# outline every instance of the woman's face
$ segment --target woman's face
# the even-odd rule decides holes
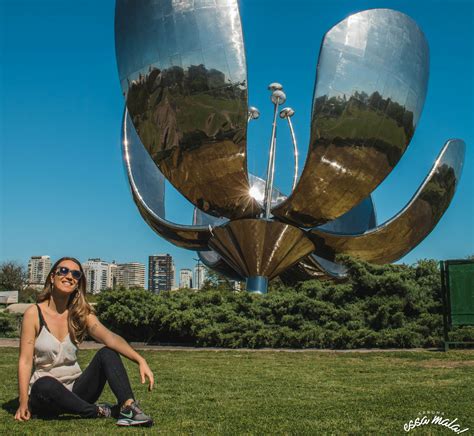
[[[80,279],[77,278],[78,272],[80,273],[80,268],[74,261],[68,260],[63,260],[57,267],[52,277],[52,283],[55,289],[59,291],[64,293],[69,294],[73,292],[77,289],[78,285]]]

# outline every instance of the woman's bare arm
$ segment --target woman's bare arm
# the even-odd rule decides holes
[[[22,420],[28,420],[30,416],[28,409],[28,389],[31,376],[33,361],[34,349],[37,327],[37,310],[35,306],[30,306],[25,312],[23,318],[21,330],[20,345],[18,369],[18,380],[19,402],[20,406],[15,416],[15,419]]]
[[[87,320],[87,326],[89,335],[93,337],[97,341],[116,351],[122,355],[135,362],[139,365],[140,374],[142,383],[145,383],[145,377],[149,379],[149,390],[153,390],[154,380],[154,376],[145,359],[139,354],[120,336],[112,332],[103,325],[94,314],[89,314]]]

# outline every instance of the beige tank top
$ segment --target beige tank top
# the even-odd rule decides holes
[[[34,353],[34,371],[31,377],[29,387],[29,393],[34,382],[38,379],[44,376],[50,376],[55,378],[64,384],[67,389],[71,390],[76,379],[80,376],[82,372],[77,361],[77,347],[72,341],[69,334],[60,342],[49,330],[43,317],[40,307],[36,304],[40,321],[40,332],[35,342]]]

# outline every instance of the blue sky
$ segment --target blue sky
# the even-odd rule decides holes
[[[121,161],[120,130],[123,103],[115,62],[114,39],[114,2],[107,0],[93,1],[41,0],[0,0],[1,9],[0,132],[1,160],[0,196],[0,261],[16,260],[25,264],[30,256],[48,254],[54,259],[64,255],[72,255],[84,261],[91,257],[120,262],[133,261],[147,262],[147,256],[156,253],[171,253],[178,269],[191,266],[196,253],[177,248],[157,236],[140,217],[132,200]],[[297,111],[294,120],[303,165],[308,142],[311,100],[319,47],[324,33],[349,14],[365,9],[383,7],[396,9],[411,16],[424,31],[430,46],[430,78],[427,98],[418,128],[408,150],[393,172],[374,193],[379,222],[383,222],[401,209],[418,187],[447,139],[455,137],[466,140],[467,151],[463,177],[451,207],[428,238],[402,260],[410,263],[422,258],[462,258],[474,253],[474,196],[473,73],[474,49],[471,34],[474,23],[474,1],[319,1],[241,0],[241,12],[246,47],[249,83],[249,104],[259,107],[262,117],[249,129],[249,170],[260,175],[265,167],[271,128],[272,108],[266,88],[270,82],[279,81],[285,86],[289,104]],[[285,190],[289,185],[292,171],[289,136],[282,123],[278,140],[276,184]],[[181,223],[190,223],[192,208],[173,193],[167,196],[167,217]]]

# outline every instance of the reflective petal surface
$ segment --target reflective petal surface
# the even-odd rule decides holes
[[[198,256],[205,265],[233,280],[243,280],[243,277],[241,276],[225,262],[219,254],[213,250],[209,250],[207,251],[198,251]],[[224,218],[218,218],[207,214],[196,208],[194,212],[193,221],[194,225],[215,227],[220,226],[229,221]],[[262,179],[250,173],[249,175],[250,191],[251,194],[258,203],[263,207],[263,201],[265,189],[265,180]],[[286,198],[278,189],[274,188],[272,195],[272,204],[277,204]]]
[[[313,254],[310,254],[293,266],[285,271],[280,276],[281,280],[287,285],[293,285],[298,282],[316,279],[322,280],[327,279],[342,279],[346,278],[347,269],[344,266],[327,260]]]
[[[209,241],[209,246],[214,250],[236,271],[242,276],[247,277],[263,276],[272,279],[314,250],[314,245],[305,235],[303,231],[287,224],[261,219],[245,219],[232,221],[213,229],[213,236]]]
[[[144,1],[118,0],[116,4],[115,33],[118,70],[130,117],[145,148],[165,177],[193,204],[208,214],[233,218],[256,216],[261,209],[249,193],[246,157],[247,103],[247,88],[246,65],[239,11],[237,0],[213,1],[176,0],[170,1]]]
[[[370,196],[363,200],[363,201],[340,217],[321,226],[317,227],[317,229],[333,233],[352,234],[357,234],[362,233],[373,228],[377,225],[375,208],[372,197]]]
[[[242,276],[238,273],[227,263],[222,259],[222,257],[212,250],[208,251],[199,251],[198,256],[204,265],[216,272],[223,275],[229,279],[239,281],[244,281],[245,277]]]
[[[165,219],[165,207],[164,203],[165,187],[165,179],[150,157],[140,140],[128,115],[126,109],[124,113],[122,133],[123,160],[134,200],[142,216],[152,229],[162,237],[180,247],[190,249],[206,249],[208,241],[211,235],[208,226],[187,226],[171,223]]]
[[[316,246],[315,254],[329,260],[334,260],[335,254],[344,253],[374,263],[389,263],[397,260],[413,249],[417,245],[432,231],[448,207],[453,197],[462,172],[465,150],[465,143],[461,140],[454,139],[447,141],[430,172],[411,200],[400,213],[385,223],[363,234],[355,235],[346,235],[334,234],[316,229],[310,231],[311,237]]]
[[[424,103],[427,87],[429,68],[429,49],[423,34],[413,20],[400,12],[387,9],[374,9],[360,12],[350,16],[332,28],[325,36],[321,47],[317,71],[317,79],[313,101],[311,133],[309,150],[305,166],[295,190],[288,199],[272,211],[274,216],[303,227],[313,227],[335,219],[354,207],[372,192],[393,169],[405,151],[413,135]]]
[[[273,165],[269,163],[269,182],[247,173],[247,122],[258,117],[256,108],[247,108],[247,72],[238,0],[117,0],[115,22],[117,66],[126,105],[122,129],[123,158],[134,201],[146,222],[161,236],[179,247],[196,250],[205,265],[233,279],[248,279],[248,290],[266,292],[267,280],[279,276],[286,283],[310,279],[345,278],[347,269],[336,261],[337,254],[347,254],[374,263],[393,262],[406,254],[424,239],[436,225],[451,202],[461,175],[465,150],[464,142],[455,138],[446,143],[432,169],[409,203],[394,217],[378,227],[371,193],[396,166],[409,144],[417,126],[425,100],[429,71],[429,50],[424,35],[413,20],[400,12],[388,9],[372,9],[350,15],[327,32],[321,46],[312,108],[310,142],[305,166],[297,184],[288,197],[272,187]],[[165,217],[165,185],[166,179],[195,206],[192,226],[170,223]],[[296,156],[296,142],[291,121],[287,119]],[[293,109],[287,107],[279,117],[292,117]],[[271,199],[262,218],[266,194]],[[276,94],[286,98],[281,88]],[[272,148],[269,161],[275,156]]]

